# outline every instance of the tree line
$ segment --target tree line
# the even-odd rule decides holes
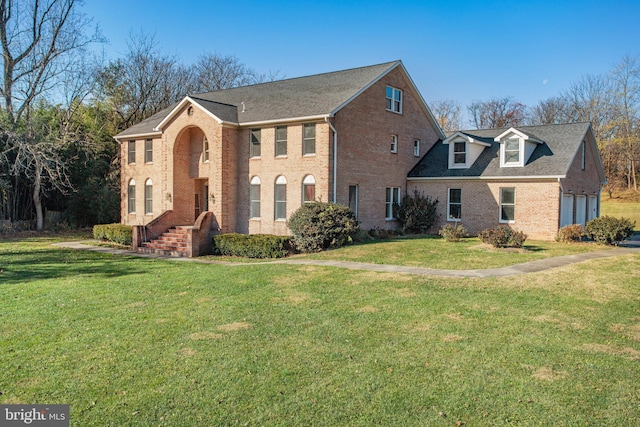
[[[585,75],[555,96],[542,100],[534,106],[527,106],[513,97],[495,97],[485,101],[475,101],[466,107],[468,115],[468,124],[463,121],[463,108],[457,101],[449,99],[439,100],[429,104],[435,117],[445,132],[461,130],[467,126],[473,129],[482,129],[529,125],[545,125],[581,122],[590,122],[599,146],[608,183],[605,189],[610,195],[614,191],[625,190],[638,191],[638,164],[640,160],[640,58],[636,56],[625,56],[605,74]]]
[[[113,136],[177,102],[186,94],[206,92],[278,79],[279,72],[259,73],[242,63],[234,56],[215,53],[203,53],[193,64],[185,65],[176,56],[161,53],[153,36],[143,33],[130,33],[127,50],[122,57],[107,61],[94,53],[105,40],[90,18],[80,11],[81,0],[0,0],[0,36],[2,71],[0,86],[0,228],[9,224],[19,224],[40,230],[44,229],[46,213],[58,213],[56,220],[77,228],[99,223],[118,222],[120,213],[119,147]]]
[[[279,71],[260,74],[231,55],[204,53],[192,64],[183,64],[177,56],[162,53],[153,36],[141,32],[130,34],[126,52],[119,58],[106,60],[95,53],[105,40],[90,18],[80,11],[81,0],[0,0],[0,41],[2,69],[0,88],[0,229],[8,223],[43,229],[47,213],[58,213],[56,220],[77,227],[119,221],[120,187],[119,145],[113,139],[114,135],[172,105],[186,95],[281,79]],[[637,57],[626,57],[607,74],[584,77],[557,96],[529,108],[511,97],[493,98],[487,101],[476,101],[467,107],[472,128],[488,128],[527,124],[546,124],[591,121],[600,146],[610,188],[629,188],[637,190],[637,165],[639,154],[640,65]],[[462,107],[454,100],[441,100],[429,104],[445,132],[462,129]]]

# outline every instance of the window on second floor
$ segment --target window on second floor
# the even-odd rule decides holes
[[[261,157],[261,129],[250,129],[250,157]]]
[[[275,134],[275,157],[282,156],[287,156],[287,126],[280,126],[276,127]]]
[[[127,163],[129,164],[133,164],[135,163],[136,151],[136,142],[132,140],[133,141],[128,141],[128,146]]]
[[[402,91],[399,89],[390,86],[386,86],[386,110],[398,113],[402,113]]]
[[[466,142],[462,141],[457,141],[459,142],[454,142],[453,154],[454,158],[454,164],[466,164]]]
[[[152,163],[153,161],[153,140],[151,139],[146,139],[145,142],[145,163]]]
[[[398,136],[396,135],[391,135],[391,153],[397,153],[398,151]]]
[[[419,157],[420,155],[420,141],[418,140],[414,140],[413,153],[415,157]]]
[[[521,155],[520,150],[520,140],[517,138],[510,138],[506,140],[504,147],[504,164],[519,164]]]
[[[303,142],[302,140],[303,155],[315,154],[316,150],[315,144],[316,140],[316,128],[315,123],[307,123],[303,125]]]
[[[206,136],[204,136],[203,141],[203,162],[209,162],[209,142]]]

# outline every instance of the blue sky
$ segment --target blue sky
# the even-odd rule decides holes
[[[486,100],[495,96],[511,96],[530,106],[563,90],[586,74],[606,73],[625,55],[640,55],[640,1],[581,1],[541,0],[510,2],[504,1],[334,1],[265,1],[245,0],[240,2],[193,0],[186,2],[155,0],[88,0],[82,10],[99,25],[109,42],[104,48],[108,58],[114,59],[126,52],[130,31],[154,34],[162,52],[177,55],[186,65],[195,62],[198,56],[206,52],[234,55],[243,63],[262,73],[275,70],[288,78],[374,64],[401,59],[426,101],[448,98],[455,99],[465,107],[475,100]]]

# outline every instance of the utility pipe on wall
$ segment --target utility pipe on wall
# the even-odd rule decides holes
[[[335,128],[329,120],[329,117],[325,117],[325,121],[330,127],[333,133],[333,203],[337,203],[337,132]]]

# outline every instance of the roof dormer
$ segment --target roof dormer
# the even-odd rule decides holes
[[[458,131],[443,141],[443,144],[449,145],[448,168],[451,169],[463,169],[470,168],[477,159],[485,147],[490,147],[489,143],[481,141],[466,134]]]
[[[544,142],[534,136],[511,127],[501,134],[494,138],[494,141],[500,143],[500,167],[522,167],[527,164],[528,160],[538,144],[543,144]]]

